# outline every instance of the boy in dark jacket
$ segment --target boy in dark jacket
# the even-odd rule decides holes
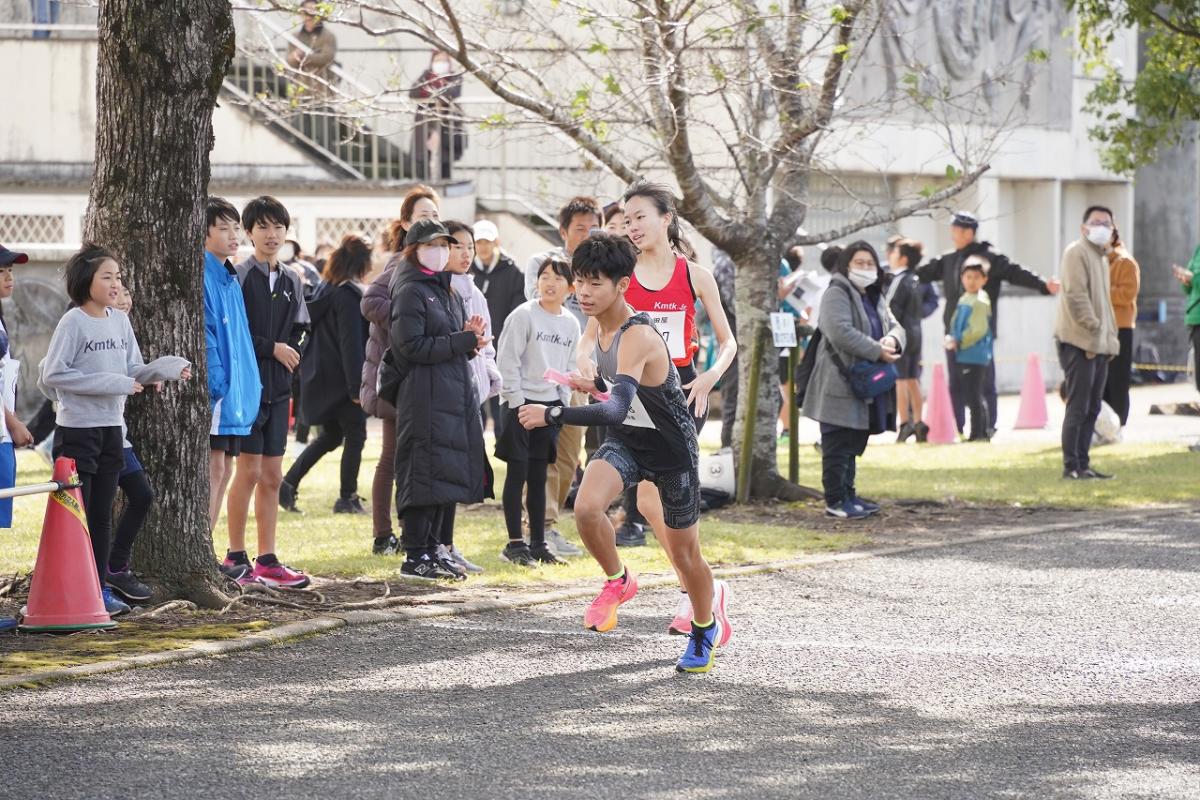
[[[275,554],[275,538],[282,467],[288,432],[291,377],[299,363],[310,325],[300,280],[277,260],[290,223],[290,215],[280,201],[265,195],[249,202],[242,213],[242,225],[254,247],[254,254],[236,268],[242,289],[251,336],[263,390],[257,418],[242,446],[227,506],[230,543],[224,566],[227,570],[249,562],[245,549],[245,533],[250,501],[254,497],[259,552],[251,572],[240,581],[259,581],[267,585],[300,588],[308,585],[309,577],[280,563]]]
[[[474,224],[473,233],[476,245],[476,257],[471,268],[471,273],[476,285],[486,298],[495,341],[499,341],[505,321],[512,312],[526,301],[524,292],[525,275],[510,257],[501,250],[498,230],[495,224],[487,220],[480,220]],[[496,396],[485,403],[484,410],[493,421],[494,433],[498,440],[502,432],[504,415],[500,411],[500,398]]]
[[[943,317],[946,333],[951,334],[952,318],[962,291],[961,268],[967,257],[973,255],[985,256],[989,265],[985,289],[992,309],[991,330],[994,339],[998,336],[998,301],[1002,285],[1005,282],[1037,291],[1044,295],[1056,295],[1061,285],[1056,279],[1044,279],[994,250],[991,244],[977,239],[979,220],[971,213],[960,211],[954,215],[951,224],[951,237],[956,249],[940,257],[930,259],[917,269],[917,275],[921,283],[942,282],[945,303]],[[965,400],[959,384],[954,351],[947,351],[948,382],[958,430],[962,432],[965,421]],[[988,405],[991,423],[995,426],[998,400],[995,384],[995,369],[992,363],[987,370],[984,390]]]

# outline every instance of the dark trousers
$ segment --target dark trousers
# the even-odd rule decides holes
[[[155,499],[154,493],[143,469],[120,477],[117,484],[126,497],[126,505],[116,525],[111,551],[108,557],[108,572],[120,572],[129,568],[133,543],[141,529]]]
[[[416,558],[426,553],[432,553],[438,544],[442,528],[442,519],[446,506],[442,505],[410,506],[403,511],[402,518],[403,522],[402,545],[409,557]]]
[[[453,547],[453,538],[457,507],[456,502],[443,506],[442,511],[442,515],[438,532],[438,543],[448,548]]]
[[[1194,362],[1194,372],[1197,390],[1200,390],[1200,326],[1191,326],[1191,338]]]
[[[1130,388],[1133,358],[1133,328],[1119,328],[1118,333],[1120,351],[1116,358],[1109,364],[1103,399],[1111,406],[1118,416],[1123,427],[1127,424],[1130,405]]]
[[[106,579],[111,543],[113,506],[117,493],[119,477],[119,471],[98,473],[88,473],[80,472],[81,492],[95,561],[102,588]]]
[[[965,406],[969,409],[971,417],[970,439],[976,441],[990,439],[989,431],[991,424],[989,411],[984,394],[989,365],[959,364],[957,368],[960,388]]]
[[[826,504],[830,507],[839,506],[843,501],[856,497],[856,459],[864,453],[870,435],[868,430],[861,430],[828,425],[821,425],[822,460],[822,478]]]
[[[1060,364],[1065,374],[1066,394],[1066,411],[1062,431],[1062,445],[1064,469],[1068,471],[1090,469],[1090,449],[1096,420],[1100,412],[1109,363],[1104,355],[1096,355],[1089,359],[1084,351],[1072,345],[1060,342],[1058,348]]]
[[[965,428],[967,403],[963,391],[955,351],[946,351],[947,361],[948,384],[958,432],[961,434]],[[990,425],[995,426],[998,416],[998,393],[996,388],[995,369],[994,359],[986,368],[983,389],[983,394],[987,407]]]
[[[323,456],[344,444],[341,462],[340,481],[340,496],[345,499],[356,495],[361,457],[366,438],[366,417],[360,405],[347,400],[337,411],[334,417],[323,424],[319,435],[309,443],[283,478],[293,487],[298,487],[302,479]]]
[[[53,434],[56,423],[56,414],[51,401],[47,400],[39,408],[37,412],[27,425],[34,440],[34,445],[39,444],[45,439]]]

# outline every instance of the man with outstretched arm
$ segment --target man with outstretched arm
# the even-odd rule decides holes
[[[584,313],[598,321],[600,331],[596,345],[597,382],[576,378],[575,389],[611,391],[608,401],[586,406],[552,408],[529,403],[520,409],[518,419],[527,430],[548,425],[608,426],[607,438],[588,463],[575,502],[575,516],[581,538],[606,575],[604,588],[585,613],[585,627],[603,633],[616,627],[618,607],[637,595],[636,575],[621,562],[607,508],[626,489],[646,480],[653,483],[661,495],[671,560],[693,593],[694,620],[686,648],[675,667],[682,672],[709,672],[724,631],[729,629],[723,600],[728,594],[723,582],[714,587],[710,569],[701,552],[698,533],[700,495],[697,432],[664,340],[645,313],[634,313],[624,300],[638,255],[630,240],[597,231],[575,249],[572,259],[577,298]],[[719,596],[714,608],[714,589]]]

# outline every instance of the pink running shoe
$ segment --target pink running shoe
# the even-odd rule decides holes
[[[251,581],[256,581],[270,587],[304,588],[310,584],[310,578],[302,572],[293,569],[279,562],[270,566],[264,566],[256,561],[253,571],[249,577]]]
[[[630,600],[636,595],[638,586],[635,574],[626,566],[624,578],[606,581],[602,590],[586,611],[584,622],[585,628],[598,632],[606,632],[617,626],[617,611],[620,605]]]
[[[681,635],[686,636],[691,634],[691,625],[694,614],[689,595],[682,593],[677,608],[675,615],[668,628],[669,635]]]
[[[724,648],[728,643],[732,635],[732,626],[727,615],[727,606],[732,593],[725,581],[718,580],[714,582],[713,610],[714,616],[718,622],[719,634],[716,644],[716,648]]]

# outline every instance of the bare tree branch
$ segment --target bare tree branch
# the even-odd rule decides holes
[[[889,212],[866,215],[855,222],[834,229],[812,234],[801,235],[791,240],[798,245],[811,245],[839,240],[864,229],[896,221],[937,206],[960,193],[973,184],[990,169],[990,165],[984,165],[968,173],[964,174],[948,186],[918,201],[896,207]]]

